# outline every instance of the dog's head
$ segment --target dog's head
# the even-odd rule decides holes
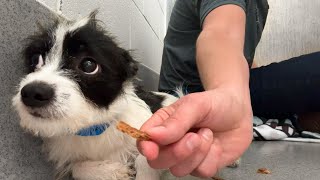
[[[127,51],[119,47],[114,41],[96,21],[95,12],[86,17],[77,21],[71,21],[59,19],[53,28],[44,29],[39,35],[31,36],[30,43],[26,46],[24,56],[30,73],[20,82],[18,92],[13,99],[13,104],[20,116],[21,120],[21,126],[38,135],[46,137],[65,134],[72,133],[88,125],[105,121],[111,118],[113,112],[109,112],[110,108],[121,94],[125,83],[133,78],[137,71],[137,64],[131,57]]]

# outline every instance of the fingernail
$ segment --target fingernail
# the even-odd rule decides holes
[[[212,139],[213,135],[212,131],[209,129],[201,129],[199,133],[205,140],[210,141]]]
[[[189,150],[193,151],[194,149],[200,145],[199,137],[198,139],[197,136],[198,135],[192,134],[188,139],[186,143],[187,147],[188,149],[189,147]]]

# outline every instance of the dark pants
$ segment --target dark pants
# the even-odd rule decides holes
[[[296,114],[301,114],[307,112],[320,112],[320,52],[308,54],[277,63],[273,63],[269,65],[253,69],[250,70],[250,87],[252,107],[254,115],[259,117],[283,119],[286,118],[291,117]],[[186,85],[183,88],[184,93],[189,93],[203,91],[203,88],[199,86],[191,86]]]
[[[320,52],[308,54],[277,63],[273,63],[269,65],[250,70],[250,83],[251,99],[254,115],[267,118],[284,118],[292,116],[294,114],[301,114],[307,112],[320,112]]]

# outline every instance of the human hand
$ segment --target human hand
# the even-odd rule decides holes
[[[188,175],[189,174],[200,177],[211,177],[220,169],[232,163],[236,160],[243,154],[250,144],[252,139],[252,113],[249,95],[239,95],[234,90],[219,88],[214,90],[190,94],[183,97],[173,104],[157,111],[141,128],[141,130],[147,132],[151,137],[153,141],[140,141],[137,143],[139,151],[146,157],[150,166],[156,169],[165,169],[169,168],[172,174],[179,177]]]

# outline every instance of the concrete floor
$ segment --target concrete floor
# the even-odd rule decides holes
[[[302,143],[278,141],[272,142],[253,142],[249,149],[244,155],[240,166],[234,169],[230,168],[223,169],[217,176],[225,180],[295,180],[320,180],[319,172],[320,174],[320,144]],[[258,174],[256,171],[260,168],[266,168],[270,170],[272,174],[264,175],[266,174]],[[189,177],[188,180],[198,180],[197,178]]]
[[[266,179],[279,180],[285,180],[289,179],[294,180],[320,180],[319,172],[320,174],[320,144],[301,143],[289,142],[277,141],[275,142],[254,142],[245,154],[242,163],[240,167],[236,169],[226,169],[221,172],[220,176],[227,180],[262,180]],[[267,175],[257,174],[256,171],[260,168],[266,168],[270,170],[273,174]]]

